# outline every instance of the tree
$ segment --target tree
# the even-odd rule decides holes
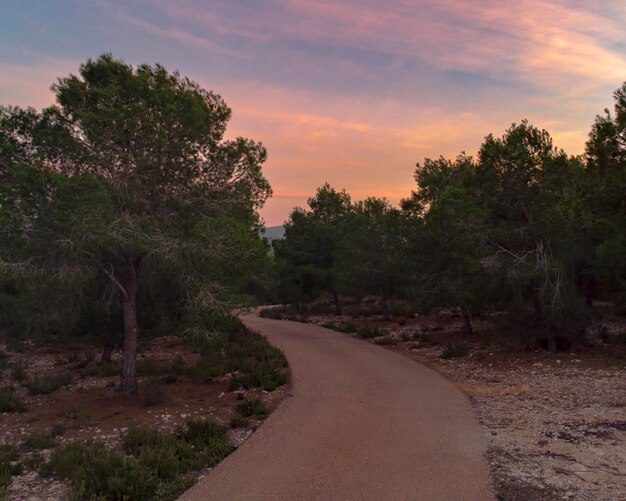
[[[389,299],[400,295],[407,280],[408,260],[404,222],[400,211],[394,207],[385,199],[371,198],[355,203],[352,210],[344,219],[340,238],[337,245],[336,267],[341,290],[352,296],[361,297],[370,294],[379,296],[383,313],[386,320],[391,320],[388,305]]]
[[[435,306],[458,306],[464,319],[465,328],[469,333],[473,332],[470,317],[472,313],[482,312],[490,306],[493,299],[489,279],[488,262],[484,261],[486,254],[485,228],[488,218],[487,208],[477,195],[476,164],[472,157],[462,154],[452,161],[441,158],[436,160],[426,159],[423,166],[417,165],[415,176],[418,187],[410,199],[403,201],[403,210],[408,212],[413,225],[418,231],[413,233],[414,254],[419,256],[419,268],[414,271],[416,278],[413,296],[424,310],[428,310]]]
[[[123,368],[121,378],[121,390],[131,394],[137,393],[135,364],[138,336],[138,295],[148,277],[168,272],[183,284],[188,305],[214,306],[223,300],[224,286],[215,280],[215,272],[224,273],[223,259],[231,260],[230,275],[263,252],[256,233],[259,225],[256,211],[272,192],[260,169],[267,155],[262,145],[243,138],[227,141],[222,139],[231,112],[222,99],[193,82],[158,65],[142,65],[135,68],[106,54],[81,66],[79,74],[62,78],[53,86],[57,104],[38,113],[31,109],[3,108],[0,117],[1,173],[3,185],[1,206],[2,230],[7,243],[2,250],[5,271],[22,271],[22,276],[50,276],[62,282],[70,276],[92,281],[95,274],[102,274],[119,297],[124,321]],[[21,192],[10,187],[27,173],[38,183],[21,183]]]
[[[308,199],[309,211],[296,207],[285,225],[285,239],[274,242],[275,253],[281,276],[281,287],[288,300],[295,300],[299,303],[303,300],[312,300],[321,292],[327,292],[332,295],[336,314],[341,314],[341,305],[337,282],[336,256],[337,246],[341,234],[342,222],[351,209],[351,199],[345,191],[338,192],[327,183],[317,190],[316,195]]]
[[[623,258],[626,254],[626,82],[614,94],[615,105],[613,114],[606,109],[603,115],[597,116],[586,146],[586,167],[581,188],[581,196],[584,201],[583,228],[590,240],[593,249],[589,261],[591,285],[595,285],[597,279],[602,292],[609,298],[616,298],[622,305],[626,304],[626,262]]]

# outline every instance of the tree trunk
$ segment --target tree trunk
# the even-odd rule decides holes
[[[338,293],[333,289],[332,293],[333,295],[333,300],[335,308],[335,315],[342,315],[342,307]]]
[[[139,265],[139,260],[129,260],[127,263],[127,281],[125,286],[126,294],[122,294],[122,304],[124,324],[123,363],[120,384],[120,390],[128,394],[133,395],[137,395],[136,359],[139,329],[137,318],[137,277]]]
[[[463,318],[464,324],[464,328],[467,333],[474,336],[474,332],[471,324],[471,320],[469,315],[466,309],[462,307],[461,308],[461,313]]]

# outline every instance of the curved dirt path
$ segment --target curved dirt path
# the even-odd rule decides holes
[[[293,397],[287,397],[250,439],[179,499],[185,500],[214,501],[390,501],[400,500],[485,501],[493,499],[486,463],[483,458],[479,427],[466,397],[447,380],[435,372],[405,357],[350,336],[312,325],[247,316],[242,318],[248,326],[262,332],[271,342],[284,350],[289,360],[293,379]]]

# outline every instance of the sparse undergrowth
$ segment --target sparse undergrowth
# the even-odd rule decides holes
[[[445,346],[440,356],[441,358],[445,359],[449,359],[463,357],[467,355],[470,351],[470,347],[466,343],[462,342],[458,342],[450,341]]]
[[[71,383],[72,379],[69,374],[50,374],[46,375],[37,375],[27,380],[23,385],[28,390],[31,395],[45,395],[51,393],[56,390]]]
[[[20,398],[15,395],[15,390],[12,386],[0,387],[0,412],[22,412],[26,411],[26,407]]]
[[[246,399],[242,402],[236,407],[237,412],[243,417],[255,417],[260,419],[265,418],[268,414],[268,410],[266,406],[260,398],[256,397],[250,399]]]
[[[19,454],[16,448],[9,444],[0,443],[0,500],[5,500],[7,495],[8,489],[11,482],[11,477],[18,474],[21,470],[21,466],[18,462],[19,458]]]

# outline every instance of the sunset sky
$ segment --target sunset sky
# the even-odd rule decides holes
[[[294,205],[304,205],[316,187],[327,181],[358,199],[370,195],[386,196],[394,203],[411,192],[415,164],[427,157],[454,156],[463,150],[473,154],[490,131],[499,135],[512,123],[524,119],[551,132],[556,144],[572,154],[580,154],[594,116],[612,105],[612,93],[626,78],[626,5],[624,0],[496,0],[383,1],[377,0],[209,0],[93,1],[5,0],[0,3],[0,104],[30,105],[40,108],[53,102],[49,88],[56,78],[78,70],[79,64],[106,51],[132,64],[161,62],[168,70],[176,70],[223,96],[234,112],[227,136],[245,136],[263,142],[270,154],[264,169],[275,193],[262,212],[268,226],[281,224]]]

